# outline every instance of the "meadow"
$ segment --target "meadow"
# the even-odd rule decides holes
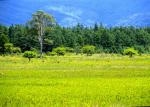
[[[119,107],[142,106],[150,106],[150,55],[136,56],[132,58],[125,56],[109,54],[98,54],[91,56],[77,55],[55,56],[50,57],[48,56],[41,59],[36,58],[28,62],[28,59],[24,58],[21,56],[0,56],[0,107]]]

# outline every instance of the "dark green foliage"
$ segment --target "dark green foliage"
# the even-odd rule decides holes
[[[89,45],[87,45],[82,48],[82,52],[85,54],[87,54],[87,56],[90,56],[95,53],[95,46]]]
[[[64,56],[66,52],[66,49],[63,47],[56,47],[58,48],[54,48],[53,51],[53,52],[57,53],[58,56]]]
[[[3,55],[4,51],[4,44],[9,42],[8,34],[8,30],[7,27],[0,25],[0,53],[2,53]]]
[[[133,48],[126,48],[128,49],[124,49],[123,54],[125,55],[129,55],[129,57],[133,57],[133,55],[138,55],[138,51]]]
[[[95,24],[93,27],[84,27],[83,25],[79,24],[73,27],[69,27],[65,28],[57,24],[58,25],[48,26],[45,28],[45,32],[43,38],[43,52],[48,52],[53,50],[54,48],[59,47],[67,47],[69,48],[64,51],[71,52],[75,52],[76,54],[81,53],[81,47],[85,46],[86,45],[92,45],[96,47],[96,52],[99,53],[105,52],[106,53],[119,53],[121,54],[123,50],[127,47],[133,47],[141,53],[150,53],[150,32],[149,27],[142,28],[130,27],[117,27],[107,28],[102,25]],[[9,27],[1,26],[0,27],[0,52],[4,54],[4,44],[9,42],[9,39],[11,44],[12,42],[15,47],[20,47],[23,52],[29,50],[33,49],[33,48],[39,51],[40,50],[40,46],[39,42],[37,38],[38,34],[37,35],[37,30],[33,28],[28,25],[13,25]]]
[[[81,53],[81,46],[77,46],[74,48],[74,53],[75,51],[76,55],[80,53]]]
[[[33,51],[25,51],[23,55],[23,57],[30,59],[29,60],[30,63],[31,58],[34,58],[38,55]]]
[[[36,37],[37,34],[34,29],[29,28],[28,26],[18,25],[13,25],[9,27],[9,36],[8,34],[11,43],[13,43],[15,47],[20,47],[23,52],[27,50],[32,50],[30,49],[35,48],[39,47],[38,41]]]

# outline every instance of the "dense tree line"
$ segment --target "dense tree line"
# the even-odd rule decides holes
[[[86,27],[80,24],[77,25],[73,27],[61,27],[61,26],[57,24],[55,25],[46,27],[43,40],[43,51],[45,52],[52,51],[53,48],[60,47],[68,47],[72,48],[76,51],[77,51],[81,48],[86,45],[92,45],[96,47],[96,51],[98,52],[115,53],[121,53],[123,49],[128,47],[132,47],[138,50],[142,53],[149,53],[150,51],[150,27],[146,27],[140,28],[129,26],[131,27],[110,27],[112,28],[104,27],[101,23],[100,25],[96,24],[94,26],[90,27]],[[8,27],[9,26],[0,25],[0,53],[4,53],[4,44],[9,42],[13,44],[16,47],[20,47],[22,51],[23,52],[27,50],[33,50],[35,49],[40,50],[38,41],[37,37],[38,35],[35,28],[30,27],[27,23],[26,25],[12,25]]]

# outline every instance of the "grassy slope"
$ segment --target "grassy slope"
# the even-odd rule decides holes
[[[12,57],[8,56],[4,57],[0,57],[0,106],[21,107],[27,107],[31,106],[40,107],[83,107],[116,106],[121,106],[150,105],[150,71],[150,56],[143,56],[137,57],[130,59],[128,57],[104,55],[96,55],[91,57],[81,56],[75,56],[71,56],[59,57],[52,57],[44,59],[43,61],[39,59],[33,59],[32,62],[28,63],[28,60],[21,57]]]

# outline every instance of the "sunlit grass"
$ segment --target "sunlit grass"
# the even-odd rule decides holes
[[[6,56],[4,57],[0,56],[0,106],[5,107],[28,107],[32,106],[37,107],[114,107],[143,106],[150,105],[150,70],[150,55],[135,56],[134,58],[130,58],[126,56],[106,54],[101,54],[88,57],[83,55],[69,55],[61,57],[53,56],[55,57],[46,57],[43,59],[34,59],[30,62],[26,59],[20,56]]]

